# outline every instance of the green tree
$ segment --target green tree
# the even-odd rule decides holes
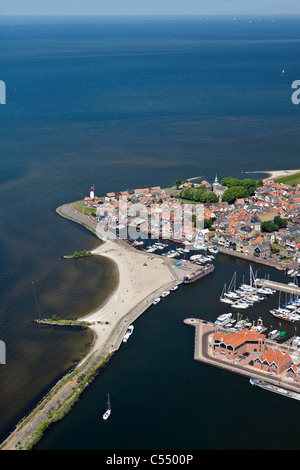
[[[230,188],[238,186],[241,186],[241,181],[236,178],[230,177],[226,177],[221,180],[221,184],[224,186],[228,186],[226,187]]]
[[[212,219],[204,219],[204,229],[210,229],[213,223]]]
[[[266,221],[261,224],[261,230],[262,232],[266,232],[270,233],[271,232],[278,231],[278,227],[274,222],[270,221]]]
[[[218,198],[216,194],[210,191],[208,192],[206,192],[206,202],[209,203],[214,203],[218,202]]]
[[[178,178],[178,180],[177,178],[175,183],[176,185],[177,190],[182,183],[182,179]]]
[[[257,184],[256,180],[252,179],[245,179],[241,181],[241,185],[247,190],[248,195],[253,195],[255,191],[256,187],[257,189]]]
[[[288,221],[287,220],[282,218],[279,216],[275,216],[274,219],[274,223],[277,225],[278,229],[287,227],[288,223]]]
[[[244,187],[240,186],[236,186],[238,187],[233,187],[226,190],[223,195],[222,200],[225,202],[229,202],[227,203],[232,204],[236,199],[241,198],[246,198],[248,195],[247,191]]]

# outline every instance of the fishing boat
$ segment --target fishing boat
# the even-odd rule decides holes
[[[103,415],[103,419],[106,420],[108,419],[111,414],[111,407],[109,394],[108,393],[107,404],[107,409],[105,413]]]

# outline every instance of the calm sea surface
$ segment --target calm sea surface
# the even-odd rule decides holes
[[[62,255],[97,246],[99,241],[83,228],[58,216],[54,211],[58,205],[85,197],[93,183],[99,196],[109,191],[156,185],[169,188],[178,177],[186,178],[203,175],[207,180],[230,175],[241,178],[245,172],[299,167],[300,142],[299,135],[300,109],[291,102],[292,82],[300,78],[300,18],[270,17],[192,18],[5,18],[0,23],[0,78],[7,86],[7,104],[0,107],[0,191],[1,209],[0,242],[0,338],[7,346],[7,365],[0,365],[0,438],[4,438],[17,422],[67,369],[74,366],[91,345],[92,338],[88,331],[38,326],[32,322],[38,314],[32,287],[33,282],[42,316],[76,317],[88,313],[101,304],[115,285],[115,267],[103,259],[61,260]],[[101,372],[68,416],[48,430],[38,449],[299,449],[298,428],[299,407],[297,402],[251,387],[246,379],[195,363],[193,359],[194,331],[183,324],[183,319],[191,315],[212,320],[227,309],[218,301],[224,282],[229,282],[235,270],[240,278],[249,274],[249,264],[218,255],[214,275],[202,282],[179,289],[136,321],[134,334]],[[275,296],[246,312],[254,321],[260,314],[268,326],[278,326],[267,310],[279,301]],[[101,420],[108,391],[111,396],[113,412],[108,423]],[[283,274],[257,266],[260,275],[270,274],[273,279],[288,280]]]

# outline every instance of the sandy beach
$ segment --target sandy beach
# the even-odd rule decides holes
[[[192,268],[187,266],[175,269],[170,262],[162,257],[137,250],[128,245],[109,239],[105,239],[100,246],[92,251],[93,255],[107,257],[116,264],[118,275],[118,281],[115,289],[103,305],[78,321],[87,320],[95,335],[94,341],[91,349],[87,356],[76,366],[74,374],[68,373],[55,385],[29,416],[24,418],[2,445],[2,450],[13,450],[17,448],[29,448],[38,433],[41,426],[50,425],[55,414],[63,413],[65,408],[73,398],[75,389],[79,397],[81,392],[79,376],[87,376],[96,369],[98,364],[117,350],[120,346],[127,328],[133,321],[152,305],[153,299],[178,282]],[[84,217],[77,215],[77,217],[67,204],[60,214],[77,222],[86,221]]]
[[[108,352],[113,352],[118,348],[128,325],[151,305],[153,300],[156,296],[160,295],[163,290],[169,288],[175,283],[177,279],[169,267],[167,261],[160,257],[147,254],[143,252],[126,247],[111,240],[106,240],[99,247],[92,251],[93,254],[103,256],[108,258],[116,264],[118,272],[118,283],[115,289],[103,306],[81,319],[91,323],[91,328],[95,334],[95,340],[92,348],[90,354],[97,350],[101,350],[105,348]]]
[[[296,173],[300,173],[300,169],[296,169],[292,170],[274,170],[260,171],[244,172],[248,174],[255,173],[264,173],[268,175],[267,177],[262,180],[264,181],[271,180],[282,177],[295,174]]]

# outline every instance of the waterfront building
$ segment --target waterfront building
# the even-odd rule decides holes
[[[284,353],[279,350],[275,350],[270,348],[258,356],[253,360],[253,364],[254,368],[260,369],[272,374],[277,375],[282,373],[290,367],[292,363],[291,357],[288,353]]]
[[[286,374],[287,378],[293,379],[294,381],[299,382],[300,382],[300,363],[296,363],[298,364],[292,364],[287,370]]]
[[[246,329],[241,330],[240,332],[228,333],[214,333],[213,338],[213,346],[215,354],[218,355],[225,356],[226,358],[233,359],[246,353],[260,352],[258,353],[264,352],[265,348],[265,334],[260,334],[254,331]]]

